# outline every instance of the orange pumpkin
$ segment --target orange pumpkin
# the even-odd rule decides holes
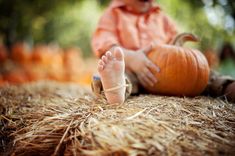
[[[63,55],[62,51],[58,46],[36,45],[33,51],[32,58],[33,62],[42,69],[47,76],[47,79],[57,80],[61,81],[64,79],[63,68]]]
[[[50,45],[48,46],[49,50],[50,55],[49,53],[50,56],[51,54],[50,58],[51,62],[50,60],[50,67],[52,67],[54,69],[59,69],[63,68],[63,50],[57,45]]]
[[[91,79],[93,74],[91,73],[93,72],[87,71],[88,72],[83,72],[83,73],[78,76],[80,77],[77,77],[76,81],[74,81],[82,85],[86,85],[90,86],[91,82],[92,84],[92,79]]]
[[[0,63],[5,62],[8,56],[7,55],[7,51],[5,47],[5,46],[0,44]]]
[[[159,94],[169,95],[184,96],[195,96],[200,94],[204,90],[207,85],[209,77],[209,68],[208,63],[204,55],[200,51],[192,49],[186,48],[181,47],[185,41],[197,41],[197,38],[191,34],[184,33],[177,36],[173,44],[175,45],[156,45],[152,51],[148,55],[149,59],[162,69],[159,73],[154,73],[158,81],[154,86],[150,88],[146,88],[150,93]]]
[[[19,84],[28,82],[28,78],[24,70],[18,69],[11,71],[3,75],[3,80],[11,84]]]
[[[34,64],[32,69],[32,66],[29,66],[24,69],[29,81],[29,82],[34,81],[38,81],[47,79],[47,76],[45,70],[40,66]]]
[[[71,48],[66,49],[64,53],[64,65],[65,75],[65,79],[66,81],[70,81],[77,82],[80,77],[80,73],[82,68],[82,64],[81,53],[80,49],[75,47],[71,47]]]
[[[76,65],[81,64],[81,60],[82,62],[81,57],[82,57],[81,55],[81,51],[80,49],[75,47],[71,47],[71,48],[66,49],[64,53],[64,62],[65,66],[70,67],[74,65]]]
[[[45,45],[38,45],[33,49],[32,58],[32,59],[35,63],[40,64],[44,66],[55,68],[59,67],[57,66],[62,67],[63,65],[63,59],[62,50],[59,49],[59,48],[47,46]]]
[[[47,66],[52,63],[51,60],[51,55],[52,57],[51,51],[49,47],[45,45],[38,45],[34,47],[32,54],[32,61],[35,63]]]
[[[23,42],[19,42],[17,43],[16,43],[12,46],[11,51],[11,56],[12,60],[13,60],[18,63],[23,64],[23,65],[29,63],[30,59],[31,59],[31,55],[29,46],[25,43]]]
[[[2,75],[0,75],[0,87],[4,86],[5,84],[6,86],[6,83],[3,79]]]

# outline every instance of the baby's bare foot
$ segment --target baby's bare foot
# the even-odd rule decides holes
[[[125,70],[124,55],[122,49],[118,48],[116,48],[115,47],[113,55],[109,50],[99,61],[98,66],[98,71],[101,77],[101,81],[104,89],[106,98],[108,102],[108,103],[112,104],[117,103],[123,103],[125,99],[125,95],[126,85],[124,71]]]

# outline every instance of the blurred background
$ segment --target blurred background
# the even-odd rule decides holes
[[[0,0],[0,84],[13,83],[20,83],[42,79],[49,79],[63,81],[72,81],[86,84],[90,81],[89,77],[93,71],[94,60],[90,59],[94,57],[90,45],[90,40],[100,16],[111,0],[49,0],[45,1],[41,0]],[[193,45],[200,49],[206,56],[209,62],[210,66],[223,74],[227,74],[235,77],[235,0],[155,0],[161,7],[175,22],[178,26],[180,32],[191,32],[200,37],[201,42]]]

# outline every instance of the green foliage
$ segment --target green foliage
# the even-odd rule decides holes
[[[43,39],[47,42],[55,42],[60,44],[61,46],[66,47],[72,45],[76,45],[80,47],[84,53],[85,57],[91,53],[90,42],[92,33],[96,27],[99,16],[101,12],[98,7],[96,1],[84,1],[80,3],[75,3],[74,5],[61,8],[47,16],[47,20],[39,18],[38,21],[35,21],[35,28],[34,32],[37,32],[36,28],[40,27],[36,24],[44,23],[44,29],[38,29],[39,33],[34,35],[35,40],[38,42],[42,41]],[[54,16],[55,13],[58,16]],[[45,23],[42,21],[47,21]],[[40,35],[43,34],[43,36]]]
[[[52,12],[57,9],[62,7],[69,3],[73,3],[75,1],[73,0],[64,1],[62,0],[51,0],[47,1],[37,0],[31,1],[33,0],[23,0],[25,1],[17,0],[12,0],[8,1],[4,0],[1,0],[0,3],[0,35],[4,37],[8,45],[18,40],[22,40],[25,39],[30,38],[32,33],[33,33],[32,27],[33,21],[37,18],[46,16],[48,12]]]
[[[8,45],[18,40],[26,40],[31,43],[52,42],[56,42],[63,46],[78,45],[84,52],[86,56],[91,52],[90,43],[91,35],[94,30],[98,20],[104,9],[111,0],[49,0],[45,1],[39,0],[0,0],[0,37],[3,37]],[[215,49],[221,46],[224,41],[235,43],[234,31],[229,34],[228,31],[221,26],[211,24],[208,20],[208,18],[205,13],[205,0],[156,0],[167,14],[176,22],[179,28],[179,32],[191,32],[198,35],[201,39],[201,43],[197,46],[203,50],[211,47]],[[207,2],[211,2],[212,4],[211,8],[219,8],[224,10],[224,15],[218,18],[224,18],[229,15],[234,18],[235,10],[235,2],[231,0],[224,0],[228,4],[223,6],[219,0],[207,0]]]
[[[90,1],[80,0],[79,1],[71,0],[66,1],[60,0],[47,0],[49,1],[35,0],[34,1],[28,0],[21,1],[19,0],[3,1],[0,0],[0,38],[2,36],[8,46],[19,40],[25,40],[30,43],[45,43],[54,42],[58,43],[62,46],[66,47],[67,46],[76,45],[80,47],[87,56],[91,51],[90,45],[91,35],[94,30],[101,12],[102,12],[99,6],[102,5],[107,4],[107,1],[94,0]]]
[[[158,1],[163,8],[164,11],[168,13],[177,24],[180,32],[191,32],[197,35],[201,40],[199,47],[203,50],[210,48],[216,49],[219,48],[224,41],[228,41],[232,43],[234,43],[235,39],[234,35],[229,34],[226,30],[218,26],[214,26],[210,23],[209,22],[205,12],[205,7],[202,1],[194,0],[188,1],[184,0],[178,1],[180,0],[158,0]],[[218,5],[215,1],[213,5]],[[230,13],[225,14],[226,15]]]

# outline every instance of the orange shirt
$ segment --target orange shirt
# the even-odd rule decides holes
[[[166,44],[170,42],[174,38],[177,33],[175,25],[171,22],[169,18],[162,12],[159,6],[155,6],[146,13],[144,14],[136,14],[129,11],[125,9],[125,5],[122,1],[118,0],[113,0],[110,5],[101,18],[92,39],[92,47],[95,54],[100,57],[113,45],[119,45],[127,49],[133,50],[137,50],[145,47],[149,45],[153,42],[155,43]]]

